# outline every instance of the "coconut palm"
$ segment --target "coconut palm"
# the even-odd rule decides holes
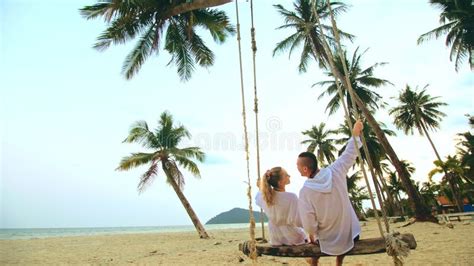
[[[318,62],[320,67],[328,67],[328,56],[324,51],[321,39],[323,34],[328,39],[333,40],[333,37],[321,32],[319,28],[312,10],[312,0],[296,0],[294,4],[294,11],[289,10],[280,5],[274,5],[277,10],[284,19],[284,24],[276,29],[293,29],[295,32],[278,43],[273,51],[273,55],[288,51],[290,56],[295,49],[302,45],[303,47],[300,56],[300,63],[297,69],[301,72],[306,72],[309,61],[312,57]],[[326,0],[318,1],[317,11],[322,20],[329,17],[329,10],[326,4]],[[332,9],[336,15],[347,10],[347,5],[341,2],[331,2]],[[340,35],[345,38],[352,40],[354,36],[339,30]],[[331,26],[321,25],[325,30],[330,31]]]
[[[183,126],[176,126],[172,117],[168,112],[163,112],[160,117],[159,125],[155,130],[151,131],[145,121],[138,121],[133,124],[124,143],[138,143],[151,152],[143,152],[133,153],[129,156],[124,157],[117,168],[117,170],[124,171],[137,167],[148,164],[149,168],[140,178],[138,189],[140,193],[149,185],[158,174],[159,169],[162,169],[166,177],[166,182],[171,185],[186,210],[201,238],[210,238],[201,223],[182,191],[184,184],[184,177],[179,166],[187,170],[196,177],[200,178],[200,171],[194,160],[201,162],[204,161],[205,156],[199,147],[194,147],[178,148],[180,142],[185,138],[190,138],[190,132]]]
[[[439,129],[440,125],[440,122],[445,115],[443,112],[439,111],[439,108],[448,104],[437,100],[440,97],[433,97],[426,93],[427,84],[421,91],[417,92],[417,89],[413,90],[408,84],[404,90],[402,90],[397,98],[399,105],[389,110],[389,114],[394,117],[394,123],[397,128],[403,130],[405,134],[413,134],[416,129],[421,136],[425,135],[432,147],[438,161],[442,161],[440,156],[427,130],[432,130]],[[460,211],[462,211],[462,202],[458,202],[457,205]],[[445,175],[449,177],[448,172],[445,170]],[[456,191],[452,193],[456,196]]]
[[[421,194],[424,198],[427,203],[434,207],[438,206],[438,204],[436,198],[439,195],[441,187],[439,184],[434,184],[436,183],[430,181],[428,182],[423,182],[421,186],[420,191]]]
[[[401,202],[401,198],[400,193],[404,191],[403,185],[398,178],[396,172],[391,171],[391,172],[388,173],[388,178],[387,176],[388,182],[388,186],[389,192],[393,195],[394,195],[398,202]]]
[[[474,183],[474,136],[471,132],[467,131],[467,132],[457,134],[459,138],[457,145],[457,155],[461,164],[464,169],[465,176],[469,181],[470,183]],[[471,127],[474,126],[474,116],[468,116]]]
[[[377,67],[388,64],[384,62],[380,63],[376,63],[366,68],[361,67],[361,57],[366,53],[367,49],[363,53],[358,53],[359,47],[354,52],[351,60],[347,60],[346,52],[344,52],[344,57],[345,63],[348,67],[350,81],[354,92],[371,111],[374,111],[386,105],[381,96],[381,95],[372,90],[387,85],[394,85],[387,80],[379,78],[374,76],[374,72]],[[352,101],[349,94],[342,84],[336,84],[332,71],[327,71],[325,74],[332,79],[325,81],[318,82],[312,85],[315,86],[327,86],[317,99],[319,100],[326,96],[332,97],[331,98],[326,108],[330,115],[334,114],[339,108],[341,103],[338,91],[338,85],[342,87],[342,92],[349,110],[353,110]],[[344,73],[342,58],[337,53],[334,57],[336,67],[340,73]]]
[[[471,0],[430,0],[430,3],[437,8],[441,9],[440,22],[442,25],[422,35],[418,39],[418,44],[429,40],[433,37],[437,39],[442,36],[446,35],[445,43],[447,47],[451,47],[450,60],[455,62],[455,69],[458,71],[463,61],[467,58],[471,70],[474,69],[474,6]]]
[[[456,204],[460,212],[463,212],[463,207],[462,192],[464,184],[462,180],[464,176],[464,171],[459,160],[452,156],[447,156],[446,161],[436,160],[434,163],[436,167],[429,172],[428,176],[431,180],[434,175],[440,173],[444,173],[443,177],[442,182],[449,184],[450,189],[452,193],[452,198]]]
[[[301,142],[303,144],[309,144],[307,151],[315,153],[318,160],[321,165],[325,163],[329,164],[335,160],[334,154],[337,150],[334,144],[334,139],[328,138],[332,135],[335,134],[335,130],[326,130],[325,128],[326,124],[322,122],[318,126],[314,126],[309,130],[303,131],[302,134],[307,136],[310,138]]]
[[[346,82],[344,74],[339,71],[329,63],[330,53],[332,54],[331,48],[326,46],[326,39],[330,45],[334,45],[335,40],[331,35],[321,32],[321,27],[324,32],[332,31],[332,27],[320,24],[318,17],[324,19],[338,14],[345,9],[345,5],[332,3],[326,1],[302,0],[297,0],[294,6],[296,11],[290,11],[284,8],[280,5],[275,6],[283,17],[285,24],[279,28],[293,30],[296,32],[277,44],[273,54],[281,51],[285,51],[289,50],[290,55],[295,48],[303,43],[303,49],[300,62],[298,69],[305,72],[310,59],[314,59],[323,67],[327,67],[328,63],[338,79],[343,81],[343,84],[346,89],[350,88],[350,84]],[[392,163],[399,174],[404,185],[407,189],[407,193],[409,197],[409,202],[415,213],[417,220],[424,221],[436,221],[436,219],[432,216],[428,207],[424,202],[419,193],[413,186],[395,152],[371,112],[365,105],[359,97],[355,93],[354,98],[356,103],[379,139]],[[337,29],[341,36],[350,39],[352,35],[342,33]],[[332,14],[328,6],[334,6]],[[318,3],[317,7],[312,3]]]
[[[415,129],[416,129],[421,136],[426,135],[439,161],[442,160],[427,130],[432,130],[439,129],[440,125],[439,124],[445,114],[438,109],[441,107],[447,105],[447,104],[438,100],[439,97],[433,97],[425,92],[427,85],[420,91],[412,90],[408,84],[404,90],[402,90],[397,98],[399,105],[389,110],[389,114],[394,117],[394,123],[397,128],[403,130],[405,134],[413,134]]]
[[[402,199],[400,195],[400,192],[406,192],[407,191],[405,185],[399,180],[401,180],[397,172],[388,171],[388,177],[385,179],[389,181],[387,187],[390,194],[395,195],[395,200],[397,201],[402,212],[402,213],[406,212],[403,209]],[[412,174],[416,171],[415,167],[409,162],[405,160],[401,160],[403,167],[408,174],[409,172],[409,176],[411,184],[415,184],[411,178]],[[419,191],[419,189],[416,190]]]
[[[171,10],[178,5],[173,1],[163,0],[153,1],[149,0],[133,1],[108,0],[100,2],[94,5],[86,6],[79,11],[85,19],[95,19],[101,17],[107,22],[108,27],[98,38],[94,48],[100,51],[107,49],[112,44],[122,44],[134,39],[138,39],[136,45],[126,57],[121,70],[127,79],[131,79],[140,69],[148,57],[154,53],[158,54],[163,43],[163,49],[170,53],[171,59],[168,64],[176,65],[179,77],[184,81],[190,79],[196,64],[203,67],[213,66],[214,60],[214,55],[196,31],[199,27],[208,31],[216,43],[222,43],[235,31],[225,12],[205,8],[172,15]]]
[[[458,134],[460,138],[457,146],[457,154],[462,167],[464,168],[465,175],[469,182],[474,183],[474,134],[468,132]]]
[[[347,177],[347,186],[350,199],[353,207],[360,221],[361,220],[366,220],[366,219],[363,213],[363,205],[362,207],[363,200],[367,200],[370,199],[365,187],[363,186],[358,186],[357,183],[361,178],[362,177],[359,172],[356,172],[350,176]]]

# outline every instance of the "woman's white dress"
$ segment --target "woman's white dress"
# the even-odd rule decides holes
[[[262,208],[268,218],[268,226],[270,238],[270,244],[275,245],[299,245],[305,243],[306,235],[302,228],[302,225],[298,210],[298,199],[296,194],[288,192],[277,192],[275,193],[274,204],[271,206],[267,206],[262,193],[258,192],[256,196],[256,204]]]

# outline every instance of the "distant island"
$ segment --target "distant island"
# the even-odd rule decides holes
[[[221,213],[214,217],[209,220],[206,224],[218,224],[239,223],[248,223],[249,221],[249,210],[240,208],[234,208],[229,211]],[[258,211],[254,211],[253,214],[255,219],[257,223],[260,222],[260,212]],[[267,221],[267,217],[263,214],[264,220],[266,223]]]

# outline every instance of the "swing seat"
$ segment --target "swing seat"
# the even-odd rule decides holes
[[[295,246],[273,246],[269,244],[261,243],[256,243],[257,256],[265,255],[287,257],[315,257],[332,256],[321,252],[320,247],[313,244],[306,244]],[[382,238],[372,238],[368,239],[362,239],[356,242],[353,249],[349,251],[346,255],[365,255],[381,253],[385,253],[386,249],[385,240]],[[413,234],[406,233],[400,235],[403,241],[407,243],[410,249],[416,249],[417,244]],[[249,256],[250,252],[250,241],[246,241],[239,244],[239,250],[243,252],[245,255]]]

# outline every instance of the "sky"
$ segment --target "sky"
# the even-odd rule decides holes
[[[181,83],[174,66],[166,66],[171,56],[163,51],[149,58],[140,71],[132,80],[126,80],[120,73],[122,62],[136,41],[100,52],[92,48],[96,38],[106,27],[102,20],[87,21],[80,16],[78,9],[86,5],[95,4],[95,0],[47,1],[25,0],[0,0],[0,228],[35,228],[190,225],[190,220],[173,190],[160,173],[146,191],[140,194],[137,190],[138,178],[147,168],[143,167],[126,172],[114,171],[123,156],[144,150],[139,145],[122,143],[132,123],[143,119],[154,129],[162,111],[168,111],[192,133],[192,139],[182,142],[183,146],[200,146],[207,155],[206,163],[199,164],[202,178],[197,179],[185,171],[186,184],[183,192],[203,223],[221,212],[237,207],[247,208],[246,185],[246,166],[244,149],[237,42],[235,35],[221,45],[215,44],[206,32],[202,32],[203,39],[215,53],[215,65],[206,69],[197,68],[190,81]],[[394,98],[408,83],[412,87],[429,85],[428,93],[449,104],[441,110],[447,114],[441,123],[441,130],[431,133],[442,157],[455,153],[455,134],[469,130],[465,115],[474,111],[474,76],[466,64],[456,73],[443,38],[416,45],[418,36],[438,26],[439,12],[424,0],[360,0],[347,2],[351,8],[339,17],[338,28],[357,36],[353,43],[346,43],[350,55],[358,47],[368,50],[362,60],[362,66],[369,66],[377,62],[390,63],[377,69],[376,76],[390,80],[394,85],[376,89],[390,106],[396,105]],[[343,122],[342,111],[330,117],[324,112],[328,99],[316,100],[323,88],[310,85],[329,78],[312,62],[307,73],[297,73],[299,49],[290,59],[287,53],[272,57],[274,46],[292,32],[275,29],[284,23],[272,5],[279,4],[292,10],[292,1],[263,1],[254,2],[257,45],[257,83],[259,103],[261,166],[262,171],[278,165],[286,168],[292,177],[287,190],[297,193],[304,182],[296,170],[296,156],[307,147],[299,143],[305,139],[301,132],[324,121],[332,129]],[[250,3],[239,0],[247,116],[250,138],[250,169],[252,184],[256,181],[255,124],[253,106],[252,56],[250,44]],[[424,182],[433,166],[434,154],[426,138],[418,136],[407,136],[397,130],[397,137],[388,138],[400,158],[411,161],[416,167],[415,180]],[[386,110],[380,110],[375,117],[396,131]],[[221,7],[235,24],[235,2]]]

